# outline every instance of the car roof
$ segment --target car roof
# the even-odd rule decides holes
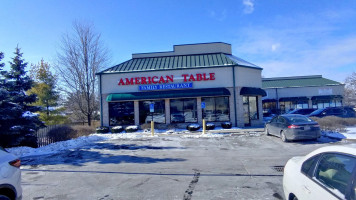
[[[311,157],[318,154],[326,152],[333,152],[344,153],[356,156],[356,144],[351,144],[347,145],[334,145],[330,146],[322,147],[314,151],[307,155],[307,157]]]
[[[300,116],[307,117],[305,115],[297,114],[283,114],[279,116],[286,117],[293,117]]]

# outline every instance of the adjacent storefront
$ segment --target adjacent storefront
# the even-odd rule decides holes
[[[344,85],[338,82],[324,78],[320,75],[315,75],[311,76],[301,76],[287,77],[265,78],[262,81],[262,88],[266,91],[267,95],[263,99],[263,113],[285,113],[293,109],[308,108],[312,108],[317,109],[321,108],[342,106],[342,102],[344,93]]]
[[[139,125],[148,123],[153,120],[156,124],[184,126],[191,123],[197,123],[201,124],[203,119],[219,125],[223,122],[229,122],[238,127],[262,125],[262,97],[266,95],[265,91],[261,89],[262,83],[261,74],[262,68],[231,55],[231,45],[224,43],[206,43],[204,44],[174,45],[174,51],[168,52],[133,54],[132,59],[98,73],[100,85],[101,124],[105,126],[128,125]]]

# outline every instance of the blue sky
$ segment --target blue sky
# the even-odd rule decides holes
[[[16,1],[0,0],[0,51],[4,52],[6,64],[13,56],[14,48],[18,45],[22,50],[25,60],[30,63],[38,63],[42,58],[49,63],[54,63],[62,34],[72,31],[72,23],[76,20],[93,24],[97,32],[101,33],[102,39],[105,45],[109,49],[111,57],[110,63],[107,67],[120,63],[131,58],[132,53],[141,53],[173,50],[173,44],[183,44],[213,42],[224,42],[232,44],[233,54],[263,68],[262,76],[267,77],[313,75],[320,74],[327,78],[342,82],[356,69],[356,0],[350,0],[234,0],[165,0],[116,0],[88,1],[80,0],[73,1],[65,0],[20,0]]]

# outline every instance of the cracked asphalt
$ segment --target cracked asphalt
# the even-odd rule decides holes
[[[149,138],[110,140],[98,142],[78,149],[72,149],[55,154],[26,157],[22,158],[22,183],[24,200],[61,199],[110,200],[122,199],[169,200],[182,199],[186,200],[205,199],[283,199],[282,178],[283,173],[275,170],[273,166],[284,166],[288,159],[294,156],[304,155],[319,147],[336,144],[343,145],[348,141],[326,140],[284,143],[278,137],[265,136],[262,131],[240,135],[236,134],[212,138],[183,138],[179,135],[162,136]]]

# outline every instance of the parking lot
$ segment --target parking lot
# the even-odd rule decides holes
[[[341,141],[322,138],[317,141],[310,141],[290,143],[284,143],[277,137],[267,136],[262,132],[252,132],[243,134],[227,134],[220,137],[185,137],[181,134],[163,135],[131,139],[108,140],[94,143],[79,149],[72,149],[55,154],[27,157],[23,158],[22,174],[23,198],[36,200],[47,199],[161,199],[279,199],[284,199],[282,185],[282,173],[278,169],[286,163],[289,158],[306,154],[313,150],[326,145],[344,145],[350,143],[346,141]]]

